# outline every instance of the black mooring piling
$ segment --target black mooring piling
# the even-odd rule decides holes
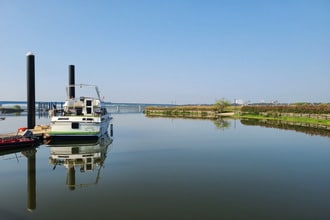
[[[35,59],[34,55],[30,52],[28,52],[26,56],[27,56],[27,111],[28,109],[27,116],[27,128],[29,129],[33,129],[35,126]]]
[[[75,82],[75,66],[73,65],[69,65],[69,97],[71,98],[75,98],[75,86],[74,88]]]

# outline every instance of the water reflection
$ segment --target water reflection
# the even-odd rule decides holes
[[[300,132],[305,133],[311,135],[316,135],[330,137],[330,127],[328,126],[316,124],[301,123],[289,122],[277,120],[270,120],[250,119],[241,119],[240,122],[245,125],[252,126],[259,126],[271,128],[275,128],[287,130],[293,130],[297,132]]]
[[[37,153],[36,149],[32,149],[28,150],[22,151],[22,153],[27,159],[27,196],[27,209],[30,211],[32,211],[36,209],[36,151]]]
[[[2,151],[1,150],[0,155],[4,157],[8,156],[7,160],[8,159],[15,159],[18,161],[21,156],[16,155],[19,153],[25,157],[27,158],[27,207],[28,211],[32,211],[36,209],[36,153],[37,151],[35,147],[31,147],[29,148],[16,148],[12,150]]]
[[[102,168],[107,155],[108,149],[112,142],[112,139],[108,136],[110,135],[106,135],[101,137],[97,142],[92,144],[88,143],[62,144],[53,145],[49,145],[50,152],[49,163],[53,165],[53,171],[59,166],[64,166],[67,171],[66,180],[66,184],[70,190],[74,190],[78,187],[85,187],[97,184],[99,180],[101,168]],[[93,181],[83,182],[77,182],[77,170],[81,173],[87,174],[88,173],[92,175],[96,171],[96,175]]]
[[[66,168],[67,172],[66,184],[71,191],[79,187],[83,187],[97,184],[99,180],[101,168],[102,168],[109,148],[112,142],[112,140],[109,135],[104,135],[96,142],[92,143],[81,143],[57,145],[48,145],[50,151],[49,162],[54,165],[53,170],[58,166],[63,166]],[[18,164],[22,157],[27,159],[26,173],[27,173],[26,179],[27,191],[27,210],[31,212],[35,210],[37,206],[37,187],[36,170],[37,148],[33,147],[28,148],[16,148],[9,150],[1,150],[0,152],[1,160],[17,160]],[[77,183],[76,178],[76,170],[78,170],[82,173],[86,174],[88,173],[92,174],[95,173],[96,175],[93,181],[80,183]],[[3,214],[3,210],[1,210],[1,215]],[[14,219],[20,219],[19,217]]]
[[[222,129],[220,130],[229,129],[230,127],[230,122],[227,120],[222,119],[224,118],[220,118],[215,120],[214,121],[214,125],[215,125],[217,129]]]

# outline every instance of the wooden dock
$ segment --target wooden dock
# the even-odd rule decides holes
[[[48,125],[37,125],[33,128],[35,129],[29,129],[33,134],[35,136],[39,139],[45,139],[45,138],[50,130],[50,126]],[[13,136],[20,135],[24,132],[16,131],[18,132],[13,132],[5,134],[0,134],[0,138],[12,137]]]

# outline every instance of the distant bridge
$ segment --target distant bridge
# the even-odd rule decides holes
[[[123,111],[123,109],[132,108],[136,109],[137,112],[142,112],[146,106],[173,106],[173,104],[163,104],[143,103],[122,103],[104,102],[105,106],[110,108],[114,112],[118,112],[118,113]],[[62,101],[35,101],[37,111],[46,111],[55,107],[59,109],[63,108],[64,102]],[[27,105],[27,101],[0,101],[0,106],[3,105],[23,105],[23,106]]]
[[[173,104],[164,104],[146,103],[119,103],[109,102],[105,102],[103,103],[107,106],[138,106],[136,105],[145,106],[173,106]],[[0,101],[0,105],[27,105],[27,101]],[[36,105],[41,104],[41,105],[54,104],[62,105],[65,103],[62,101],[35,101]]]

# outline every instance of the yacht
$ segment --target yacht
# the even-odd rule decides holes
[[[67,88],[67,98],[63,106],[63,109],[53,109],[48,112],[51,119],[50,124],[50,130],[47,135],[50,140],[51,141],[57,140],[62,141],[93,140],[98,140],[99,137],[108,132],[109,125],[111,118],[103,102],[100,97],[100,93],[98,87],[94,85],[80,84],[75,85],[69,85]],[[85,94],[84,91],[88,91],[87,95],[76,97],[71,94],[77,94],[77,90],[81,94]],[[94,90],[93,94],[90,90]]]

